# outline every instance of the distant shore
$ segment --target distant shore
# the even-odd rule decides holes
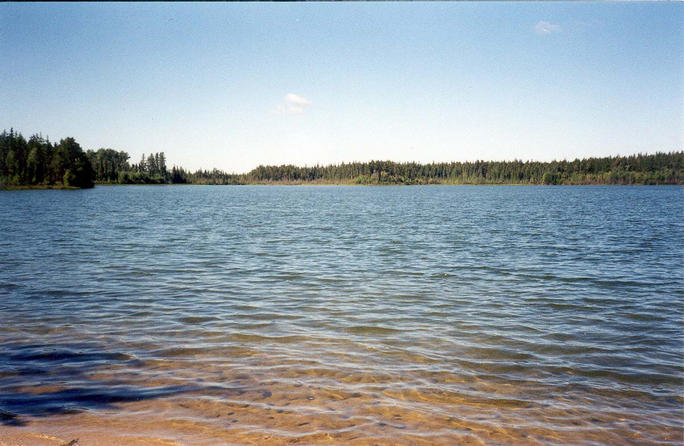
[[[130,156],[125,150],[103,149],[84,151],[74,138],[64,138],[58,143],[53,143],[39,135],[33,135],[28,140],[12,129],[0,133],[0,183],[6,189],[84,188],[107,184],[299,185],[669,185],[684,184],[684,151],[600,157],[544,162],[531,160],[447,162],[397,162],[389,160],[356,161],[325,165],[297,166],[292,164],[274,165],[261,165],[245,173],[229,173],[218,169],[190,171],[178,166],[168,167],[164,152],[144,154],[138,163],[129,163]]]
[[[162,187],[175,186],[282,186],[369,186],[375,187],[396,186],[464,186],[468,187],[487,186],[605,186],[684,186],[684,184],[674,183],[666,183],[650,184],[638,183],[626,184],[586,183],[556,184],[552,185],[544,184],[516,183],[428,183],[421,184],[389,183],[376,183],[362,184],[351,182],[340,182],[336,183],[320,182],[254,182],[252,183],[224,184],[208,183],[129,183],[124,184],[116,183],[95,183],[94,187],[113,187],[146,186]],[[57,184],[55,185],[14,185],[4,186],[0,185],[0,191],[48,190],[78,190],[82,188]]]
[[[542,184],[520,183],[450,183],[446,182],[442,183],[416,183],[412,184],[398,183],[376,183],[362,184],[351,182],[250,182],[252,183],[229,184],[195,183],[174,183],[152,184],[139,183],[135,184],[97,183],[94,186],[377,186],[381,187],[386,186],[665,186],[684,186],[684,184],[671,183],[655,184],[635,183],[629,184],[583,183],[553,184],[555,185]],[[57,187],[51,187],[55,189],[60,189]]]
[[[0,191],[4,190],[8,191],[19,190],[77,190],[82,188],[71,186],[67,186],[60,184],[54,184],[52,185],[0,185]]]

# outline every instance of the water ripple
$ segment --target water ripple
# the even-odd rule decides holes
[[[320,442],[354,444],[680,444],[684,434],[684,337],[682,331],[684,286],[684,199],[682,187],[100,187],[87,191],[16,191],[0,193],[0,394],[0,425],[63,429],[66,421],[86,431],[146,435],[163,429],[165,437],[184,444]]]

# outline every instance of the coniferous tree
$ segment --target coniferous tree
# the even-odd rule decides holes
[[[127,152],[103,148],[85,153],[73,138],[64,138],[57,145],[35,134],[27,141],[21,134],[11,129],[0,134],[0,185],[68,185],[88,188],[94,181],[109,183],[185,183],[208,184],[283,183],[313,182],[367,184],[642,184],[684,184],[684,152],[656,153],[652,155],[642,154],[623,156],[543,162],[514,160],[509,162],[485,161],[418,164],[414,162],[398,163],[387,161],[351,162],[325,166],[299,167],[293,165],[269,166],[260,165],[246,174],[231,174],[218,170],[201,170],[191,173],[175,166],[168,172],[164,152],[150,153],[147,157],[143,154],[139,164],[129,164]]]

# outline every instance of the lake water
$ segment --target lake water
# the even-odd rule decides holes
[[[0,444],[54,444],[80,437],[80,444],[153,445],[288,444],[572,444],[576,445],[677,444],[684,442],[684,187],[440,187],[131,186],[72,191],[0,191]]]

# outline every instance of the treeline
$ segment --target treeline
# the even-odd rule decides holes
[[[151,154],[147,157],[143,156],[139,163],[129,163],[129,154],[124,151],[103,148],[96,151],[90,150],[85,152],[73,137],[65,138],[54,144],[39,134],[34,135],[27,139],[20,133],[11,129],[0,134],[0,187],[61,187],[86,188],[93,187],[95,183],[108,184],[154,184],[191,183],[194,176],[175,166],[169,171],[166,165],[166,159],[163,152]]]
[[[358,162],[324,166],[298,167],[290,165],[274,166],[260,166],[245,175],[247,183],[297,183],[302,182],[372,184],[544,184],[548,185],[567,184],[684,184],[684,152],[675,152],[585,159],[570,161],[537,162],[533,161],[486,161],[419,164],[414,162],[400,163],[385,161]]]
[[[143,156],[138,163],[129,163],[130,155],[124,151],[105,148],[84,152],[74,138],[65,138],[54,144],[40,135],[33,135],[28,140],[12,129],[0,134],[0,186],[71,187],[92,187],[95,183],[108,184],[299,184],[495,184],[684,184],[684,151],[674,152],[547,162],[523,161],[493,162],[489,161],[435,163],[426,164],[379,161],[344,163],[337,165],[299,167],[292,165],[260,166],[245,174],[232,174],[217,170],[199,170],[192,173],[174,165],[169,171],[164,151]]]
[[[100,149],[96,151],[89,150],[86,154],[91,163],[96,176],[96,182],[103,184],[231,184],[244,184],[243,175],[231,174],[215,169],[211,171],[199,170],[193,173],[187,171],[181,167],[174,166],[169,170],[166,165],[166,158],[164,152],[152,153],[146,157],[143,153],[141,160],[137,163],[129,164],[129,156],[126,152],[108,149]]]
[[[412,185],[425,184],[543,184],[547,185],[574,184],[684,184],[684,152],[658,153],[651,155],[641,154],[623,157],[594,158],[547,162],[523,161],[498,162],[484,161],[419,164],[384,161],[357,162],[323,166],[299,167],[292,165],[270,166],[260,166],[245,174],[232,174],[219,170],[199,170],[193,173],[178,167],[166,170],[164,153],[151,154],[137,164],[127,165],[128,154],[107,149],[101,149],[96,152],[88,151],[87,156],[91,160],[97,182],[121,184],[194,184],[230,185],[245,184],[400,184]]]
[[[144,153],[139,163],[129,163],[130,156],[124,151],[118,151],[107,148],[102,148],[96,151],[88,150],[86,154],[95,173],[96,182],[103,184],[166,184],[174,182],[182,183],[187,182],[174,166],[170,172],[166,165],[166,158],[163,152],[149,154],[146,158]]]
[[[53,143],[39,135],[33,135],[27,140],[20,133],[3,131],[0,135],[0,186],[7,185],[19,186],[32,185],[51,185],[64,187],[85,188],[93,187],[96,177],[90,161],[74,138],[64,138],[58,143]]]

